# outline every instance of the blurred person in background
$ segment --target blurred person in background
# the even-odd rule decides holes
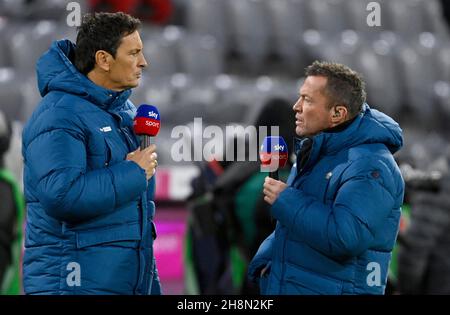
[[[22,250],[22,231],[24,211],[24,202],[22,194],[18,184],[12,173],[5,168],[4,154],[8,151],[12,134],[11,124],[1,110],[0,112],[0,294],[20,294],[22,291],[20,266]]]
[[[450,187],[450,173],[442,171],[423,171],[404,166],[401,171],[405,173],[405,180],[411,207],[409,222],[402,234],[399,235],[398,248],[398,271],[397,292],[401,294],[450,294]]]
[[[300,137],[295,141],[296,162],[286,183],[267,177],[263,186],[264,200],[271,205],[270,213],[278,221],[275,230],[262,244],[249,266],[249,275],[253,281],[259,281],[261,294],[384,294],[391,255],[397,236],[404,193],[404,182],[393,156],[403,145],[402,131],[397,123],[386,115],[369,107],[366,103],[365,85],[359,74],[341,64],[316,61],[306,69],[306,78],[299,92],[299,98],[293,107],[296,120],[296,134]]]
[[[268,205],[264,201],[260,188],[264,181],[265,173],[260,173],[260,161],[249,161],[248,154],[245,161],[237,161],[237,156],[231,161],[214,161],[202,163],[200,176],[193,180],[193,194],[188,201],[191,217],[188,236],[192,256],[188,256],[188,260],[192,260],[193,269],[200,294],[257,294],[257,288],[245,278],[246,272],[249,261],[256,252],[259,245],[273,230],[274,226],[269,214]],[[291,153],[294,134],[294,120],[291,114],[291,107],[285,99],[275,98],[267,101],[261,108],[252,124],[257,130],[257,139],[262,139],[268,135],[278,135],[286,139]],[[280,171],[280,177],[286,179],[289,173],[287,167]],[[267,134],[259,135],[260,127],[267,127]],[[278,134],[271,134],[271,127],[278,127]],[[246,145],[246,153],[249,154],[249,139],[245,139]],[[237,148],[237,139],[234,139],[234,147]]]
[[[258,250],[259,246],[273,230],[276,224],[270,214],[270,205],[264,201],[264,195],[261,190],[261,188],[268,173],[260,172],[260,160],[253,167],[253,172],[241,183],[235,187],[234,210],[238,224],[238,229],[241,231],[238,243],[242,256],[244,268],[243,267],[241,294],[258,294],[258,288],[246,276],[249,263]],[[267,127],[268,136],[281,136],[286,142],[288,146],[288,151],[290,155],[293,153],[293,142],[295,134],[295,120],[292,114],[292,107],[287,99],[275,98],[266,102],[263,106],[254,124],[258,131],[260,127]],[[292,161],[290,158],[285,167],[279,170],[279,175],[282,180],[287,180],[289,174],[289,170],[292,165]],[[271,127],[278,127],[280,132],[276,135],[271,133]]]
[[[147,66],[139,33],[140,21],[126,14],[120,13],[97,13],[85,15],[77,35],[76,45],[68,40],[56,41],[37,63],[38,88],[43,98],[24,128],[23,135],[24,183],[27,208],[27,219],[23,268],[25,294],[160,294],[161,290],[153,250],[153,243],[156,233],[153,221],[155,210],[154,198],[156,161],[155,144],[141,151],[138,138],[133,131],[133,119],[137,108],[128,100],[132,88],[138,87],[143,69]]]

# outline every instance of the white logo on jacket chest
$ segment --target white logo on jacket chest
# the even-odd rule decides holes
[[[327,174],[326,172],[325,179],[328,180],[332,177],[333,173],[332,172],[328,172]]]
[[[105,126],[107,127],[100,128],[100,131],[107,133],[105,132],[111,132],[112,130],[113,129],[109,126]]]

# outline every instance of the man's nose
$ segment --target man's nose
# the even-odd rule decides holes
[[[295,112],[299,111],[297,112],[301,112],[301,101],[300,99],[293,105],[293,109]]]
[[[148,66],[148,64],[144,56],[142,54],[142,58],[140,62],[139,67],[144,68]]]

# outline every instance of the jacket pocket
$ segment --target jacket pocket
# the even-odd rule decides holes
[[[141,236],[139,223],[138,222],[130,224],[124,224],[113,226],[106,227],[83,231],[78,231],[76,235],[76,240],[77,248],[83,248],[91,246],[111,243],[120,246],[137,248],[139,243],[137,242],[141,240]]]
[[[332,204],[334,201],[341,184],[341,178],[343,173],[348,166],[348,164],[341,164],[336,167],[331,171],[326,174],[327,183],[326,185],[323,202],[326,204]]]
[[[106,141],[105,144],[100,151],[100,149],[99,148],[96,152],[90,151],[87,152],[87,166],[89,170],[101,169],[102,168],[108,166],[111,159],[111,153],[109,148],[106,144]]]
[[[286,264],[285,279],[285,283],[281,285],[283,294],[294,294],[317,295],[338,295],[342,294],[343,284],[341,280],[335,279],[312,272],[291,264]]]
[[[105,153],[106,157],[107,165],[112,164],[114,164],[123,161],[128,153],[128,149],[125,143],[121,142],[120,139],[114,138],[110,135],[105,135],[104,140],[106,145],[106,149]]]

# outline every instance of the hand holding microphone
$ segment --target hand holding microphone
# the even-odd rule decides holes
[[[267,202],[272,205],[275,202],[279,195],[287,186],[286,184],[278,180],[278,169],[282,168],[286,165],[288,158],[288,154],[287,145],[283,138],[278,136],[271,136],[265,138],[261,147],[260,155],[261,165],[261,170],[264,171],[269,172],[269,177],[266,177],[263,187],[264,199]]]
[[[264,199],[267,202],[271,205],[275,202],[279,195],[287,186],[284,182],[268,177],[266,177],[265,180],[263,187]]]
[[[157,165],[158,165],[157,160],[156,145],[153,144],[146,148],[142,150],[139,148],[132,152],[127,155],[126,160],[132,161],[136,163],[146,172],[146,177],[148,181],[155,173]]]
[[[151,143],[151,138],[157,135],[160,129],[160,115],[158,110],[155,106],[143,104],[137,109],[137,112],[133,126],[135,134],[141,137],[141,146],[135,151],[128,154],[126,159],[137,163],[141,168],[145,170],[147,179],[148,180],[155,174],[158,163],[157,160],[156,145]]]

